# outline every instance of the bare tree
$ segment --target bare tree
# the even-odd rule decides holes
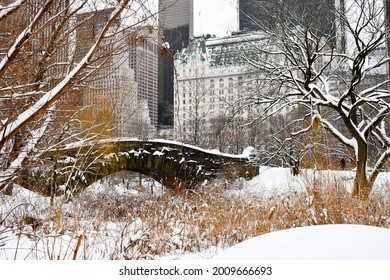
[[[205,100],[207,95],[209,91],[206,87],[206,83],[204,78],[197,72],[194,79],[188,82],[189,85],[186,92],[182,93],[188,95],[187,101],[188,103],[188,109],[186,112],[186,118],[182,118],[188,123],[186,135],[191,144],[196,145],[201,145],[203,136],[205,131],[205,120],[206,116],[209,112],[209,108],[205,105]]]
[[[81,100],[81,90],[89,79],[110,60],[127,47],[130,38],[137,40],[140,29],[150,28],[150,20],[155,18],[155,14],[149,10],[149,2],[145,0],[96,1],[78,0],[61,1],[57,0],[31,1],[14,0],[16,1],[0,1],[0,101],[1,105],[0,116],[0,190],[4,189],[26,165],[27,160],[32,161],[40,154],[37,150],[42,148],[49,149],[64,142],[64,135],[86,137],[84,133],[69,128],[69,122],[63,122],[64,112],[68,113],[67,120],[72,122],[76,112],[71,108]],[[109,12],[98,28],[93,29],[88,38],[83,41],[85,50],[81,52],[77,46],[77,34],[82,26],[92,18],[103,3]],[[122,40],[115,43],[115,48],[110,47],[113,40]],[[78,14],[89,13],[86,17],[78,18]],[[63,133],[53,135],[53,128]],[[115,34],[127,34],[119,38]]]
[[[389,56],[385,49],[388,32],[385,19],[384,1],[364,0],[336,1],[330,5],[328,0],[315,1],[310,5],[303,5],[299,11],[289,8],[285,5],[274,5],[260,0],[263,13],[273,20],[271,25],[258,22],[258,27],[270,37],[268,44],[258,45],[258,56],[246,57],[252,66],[265,73],[265,82],[280,84],[279,90],[272,96],[260,96],[256,102],[269,105],[257,119],[264,119],[293,106],[295,110],[307,111],[306,119],[310,119],[306,127],[292,132],[290,137],[325,128],[341,143],[354,150],[356,166],[353,195],[363,199],[368,197],[375,181],[390,155],[389,121],[390,103],[389,78],[386,74],[386,68],[389,62]],[[324,18],[322,12],[326,8],[329,18]],[[372,161],[372,168],[370,171],[367,166]],[[324,21],[329,28],[324,28]]]

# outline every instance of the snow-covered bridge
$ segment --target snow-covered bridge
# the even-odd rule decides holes
[[[75,143],[54,151],[47,152],[43,157],[47,163],[51,164],[52,170],[56,170],[50,181],[50,186],[84,187],[108,175],[124,170],[139,172],[152,178],[171,188],[190,188],[202,182],[206,179],[211,179],[220,176],[228,178],[238,177],[251,178],[258,175],[258,167],[254,160],[254,155],[247,151],[241,155],[224,154],[213,150],[207,150],[178,142],[162,140],[153,140],[145,141],[134,139],[114,139],[109,141],[103,141],[96,143]]]

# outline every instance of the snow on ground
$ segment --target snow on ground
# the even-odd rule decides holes
[[[356,225],[324,225],[299,228],[274,232],[256,237],[231,247],[216,256],[215,259],[390,259],[390,229]],[[288,168],[273,168],[262,166],[258,176],[245,183],[241,189],[230,191],[235,195],[260,195],[267,197],[274,195],[280,195],[288,191],[307,191],[308,187],[312,186],[315,180],[329,182],[344,187],[347,191],[352,192],[354,176],[354,171],[304,170],[297,176],[293,176]],[[378,177],[373,191],[382,195],[390,195],[390,172],[383,172]]]
[[[237,259],[244,260],[252,259],[289,260],[293,259],[298,260],[364,260],[368,259],[373,260],[379,260],[381,259],[390,260],[390,229],[358,225],[323,225],[319,226],[304,227],[278,231],[255,237],[233,246],[217,255],[214,259],[219,260]]]
[[[178,255],[168,254],[158,258],[156,259],[160,260],[206,260],[210,259],[220,253],[224,251],[224,249],[220,246],[213,246],[210,248],[208,248],[196,253],[187,253]]]
[[[94,196],[101,195],[109,195],[113,196],[117,195],[122,196],[137,196],[145,194],[149,194],[153,193],[159,195],[163,194],[163,186],[158,182],[148,177],[144,176],[139,177],[138,173],[126,172],[119,172],[114,175],[110,175],[92,184],[84,191],[84,195]],[[141,183],[138,181],[141,180]]]
[[[354,171],[350,170],[339,171],[329,170],[322,170],[302,169],[299,175],[293,176],[289,168],[260,166],[259,175],[248,181],[243,182],[240,188],[231,191],[232,194],[239,195],[262,195],[266,197],[283,194],[288,191],[307,191],[316,181],[320,185],[329,185],[330,182],[336,186],[345,188],[347,191],[352,192],[354,176]],[[381,172],[378,177],[373,192],[387,193],[388,195],[390,188],[390,172]],[[384,188],[383,186],[388,186],[388,188]]]
[[[8,220],[13,221],[5,226],[0,223],[0,260],[7,260],[14,259],[18,260],[61,259],[72,259],[74,251],[79,241],[83,244],[80,248],[76,259],[82,258],[85,256],[89,259],[109,259],[118,247],[118,232],[127,233],[123,240],[137,240],[142,233],[143,223],[138,217],[130,224],[116,223],[107,221],[94,227],[104,228],[104,236],[94,230],[90,230],[91,226],[87,218],[82,216],[83,214],[78,212],[78,206],[70,201],[66,202],[65,196],[55,197],[54,207],[50,207],[50,198],[39,195],[20,186],[14,184],[12,196],[5,196],[0,193],[0,222]],[[155,181],[143,176],[141,185],[139,181],[139,176],[130,175],[125,172],[121,172],[114,176],[108,176],[90,185],[82,194],[84,200],[93,207],[99,207],[95,201],[99,202],[103,198],[106,203],[113,203],[109,200],[133,197],[142,199],[146,199],[152,195],[160,195],[164,192],[162,185]],[[93,248],[87,252],[83,251],[85,247]],[[75,228],[81,229],[85,227],[86,231],[75,230]],[[38,232],[33,228],[36,226],[40,227]],[[19,226],[25,224],[24,228]]]
[[[18,225],[23,224],[21,219],[38,217],[42,220],[61,219],[55,217],[68,217],[75,223],[80,223],[77,210],[72,203],[64,203],[63,197],[58,197],[55,202],[61,205],[61,213],[49,212],[49,198],[38,195],[19,186],[14,186],[13,196],[5,196],[0,194],[0,220],[14,220],[15,224],[0,225],[0,259],[47,259],[51,258],[72,259],[74,250],[81,235],[85,234],[84,242],[92,249],[85,253],[81,247],[77,258],[83,258],[83,254],[87,254],[87,259],[109,259],[111,254],[117,254],[113,248],[118,247],[118,232],[125,233],[127,242],[140,239],[138,235],[142,234],[143,224],[142,220],[136,219],[130,224],[121,224],[110,222],[97,226],[106,228],[104,237],[93,230],[85,232],[78,232],[72,229],[72,224],[67,223],[66,228],[58,229],[58,223],[49,222],[43,225],[44,237],[35,235],[35,231],[31,229],[21,235],[21,230]],[[177,254],[167,254],[159,259],[209,259],[217,255],[217,259],[226,258],[245,258],[292,259],[302,258],[313,259],[390,259],[390,230],[356,225],[332,225],[311,227],[274,232],[253,238],[224,251],[224,245],[210,248],[202,248],[199,253]],[[353,171],[321,171],[303,170],[299,176],[293,176],[288,168],[278,168],[260,167],[260,174],[250,181],[236,180],[228,191],[231,195],[244,196],[260,195],[266,197],[283,194],[288,191],[305,191],[316,181],[326,180],[351,190],[353,182]],[[94,196],[137,197],[147,200],[150,195],[162,195],[164,191],[161,185],[147,178],[142,179],[143,189],[139,187],[138,177],[129,178],[124,175],[119,177],[114,176],[93,184],[84,192],[84,196],[89,196],[88,203],[94,201]],[[377,191],[388,195],[390,186],[390,173],[382,173],[377,180]],[[78,228],[91,228],[91,226],[78,224]],[[31,228],[35,225],[30,220]]]

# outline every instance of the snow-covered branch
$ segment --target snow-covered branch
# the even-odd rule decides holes
[[[15,2],[11,3],[9,5],[2,7],[0,4],[0,21],[14,12],[20,8],[26,1],[27,0],[16,0]]]
[[[17,131],[24,127],[37,116],[42,113],[64,94],[66,89],[70,86],[71,82],[86,68],[94,56],[102,42],[105,35],[115,20],[121,13],[129,2],[131,0],[122,0],[113,11],[109,19],[97,38],[96,41],[85,56],[67,76],[52,89],[49,91],[36,102],[22,113],[18,115],[16,119],[10,123],[0,131],[0,149],[4,144],[5,142],[15,135]],[[31,31],[32,25],[31,23],[25,32]],[[45,10],[41,8],[40,18]],[[21,38],[19,42],[23,41]],[[46,2],[50,4],[50,1]],[[12,47],[16,49],[16,46]]]
[[[31,155],[34,150],[46,131],[51,121],[51,116],[49,113],[42,126],[36,130],[30,131],[30,135],[25,145],[19,152],[16,158],[11,162],[6,170],[0,172],[0,190],[4,189],[3,188],[9,180],[15,177],[15,174],[22,169],[24,163]]]
[[[6,55],[2,59],[0,62],[0,76],[2,75],[9,65],[21,50],[24,43],[32,36],[34,27],[36,27],[41,19],[45,16],[45,14],[50,7],[54,2],[54,0],[48,0],[39,10],[31,21],[29,25],[21,32],[12,45],[8,50]]]

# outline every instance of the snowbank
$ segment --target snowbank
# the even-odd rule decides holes
[[[282,259],[289,260],[294,259],[313,260],[361,260],[365,259],[374,260],[390,260],[390,229],[359,225],[321,225],[284,230],[262,235],[245,241],[229,248],[216,256],[214,259],[238,259],[242,260],[257,259]]]
[[[259,170],[259,174],[248,181],[240,181],[241,185],[239,189],[234,189],[230,191],[231,194],[244,196],[247,195],[261,195],[265,197],[271,197],[277,195],[281,195],[287,192],[304,192],[316,183],[325,187],[332,186],[337,186],[345,188],[348,192],[352,192],[355,174],[355,170],[322,170],[302,169],[299,175],[295,176],[292,175],[290,168],[276,167],[260,166]],[[376,181],[373,189],[373,193],[387,197],[390,193],[390,172],[381,172]]]

